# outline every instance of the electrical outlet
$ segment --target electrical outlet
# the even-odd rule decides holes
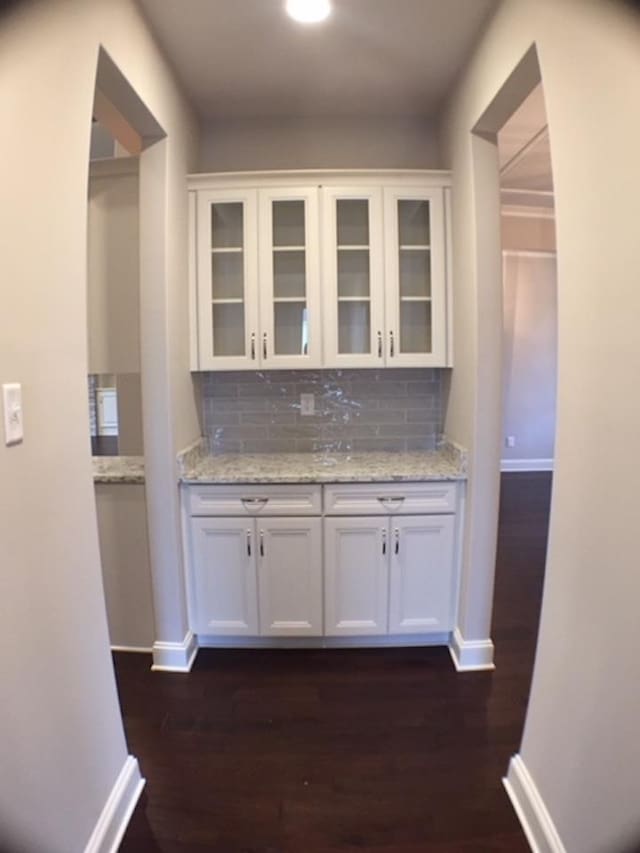
[[[313,393],[302,393],[300,396],[300,410],[302,416],[311,416],[315,414],[315,399]]]
[[[516,445],[516,437],[512,435],[506,437],[505,443],[506,447],[510,448],[514,448]]]

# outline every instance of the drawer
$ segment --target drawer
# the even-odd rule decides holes
[[[325,486],[324,497],[324,507],[326,515],[382,515],[403,514],[410,515],[440,513],[456,513],[456,483],[435,481],[423,483],[334,484]]]
[[[270,485],[266,486],[254,485],[188,485],[187,490],[187,510],[191,516],[300,516],[321,514],[321,487],[317,485]]]

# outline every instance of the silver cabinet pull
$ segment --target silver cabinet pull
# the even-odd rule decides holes
[[[394,531],[395,544],[394,551],[397,556],[399,554],[400,546],[400,532],[398,528],[395,528]]]
[[[254,506],[263,505],[267,503],[269,499],[268,497],[242,497],[241,500],[242,503],[250,506]]]
[[[255,332],[251,334],[251,359],[255,361],[256,355],[256,337]]]
[[[247,555],[250,557],[252,553],[251,542],[251,532],[248,528],[247,533]]]
[[[377,336],[378,334],[378,357],[382,359],[383,351],[382,332],[378,330]]]
[[[386,553],[386,542],[387,536],[385,527],[384,529],[383,527],[381,531],[382,537],[382,554],[385,555]]]
[[[266,331],[263,335],[263,358],[266,359],[267,357],[267,335]]]
[[[394,341],[394,335],[393,331],[390,331],[390,357],[394,357],[395,352]]]
[[[378,496],[378,501],[382,503],[394,502],[396,503],[405,501],[405,496]]]
[[[260,545],[259,543],[260,555],[262,557],[264,557],[265,553],[264,544],[264,534],[263,530],[260,530]]]

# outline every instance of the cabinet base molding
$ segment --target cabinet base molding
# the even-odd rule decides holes
[[[114,785],[83,853],[116,853],[144,786],[145,782],[141,775],[137,759],[129,754]]]
[[[457,671],[467,671],[490,670],[495,669],[494,660],[494,645],[490,638],[482,640],[465,640],[456,626],[449,644],[449,650]]]
[[[566,849],[562,842],[555,826],[541,796],[520,755],[516,754],[511,758],[507,775],[502,781],[532,850],[536,853],[566,853]]]
[[[198,650],[198,645],[195,635],[189,630],[183,641],[175,643],[156,641],[153,646],[153,663],[151,669],[155,671],[182,672],[190,672]]]
[[[427,635],[419,635],[328,637],[302,637],[296,638],[288,637],[229,637],[205,635],[198,635],[198,645],[202,648],[258,648],[310,649],[396,647],[416,647],[447,646],[451,639],[450,633],[436,633]]]

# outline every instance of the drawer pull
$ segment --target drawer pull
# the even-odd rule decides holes
[[[387,538],[386,529],[382,528],[381,532],[382,536],[382,555],[386,555],[386,542]]]
[[[250,557],[252,553],[251,542],[251,531],[247,529],[247,555]]]
[[[262,557],[264,557],[265,553],[264,544],[264,533],[261,529],[260,532],[260,545],[259,543],[260,555]]]
[[[378,496],[378,501],[382,503],[395,502],[402,502],[405,500],[405,496]]]
[[[241,497],[241,502],[250,506],[258,506],[263,505],[267,503],[269,499],[268,497]]]
[[[394,531],[395,542],[395,546],[394,550],[396,555],[400,554],[399,553],[400,547],[400,532],[398,528],[395,528]]]

